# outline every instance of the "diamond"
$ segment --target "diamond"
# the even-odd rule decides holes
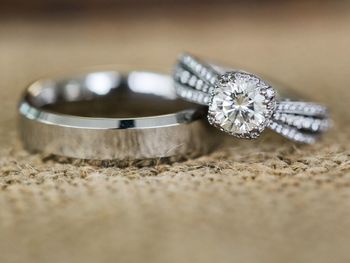
[[[211,96],[211,100],[209,104],[209,110],[208,119],[211,124],[232,135],[243,138],[255,138],[262,132],[268,123],[273,112],[272,107],[274,104],[274,90],[260,79],[252,74],[240,72],[228,72],[218,78],[215,88]]]

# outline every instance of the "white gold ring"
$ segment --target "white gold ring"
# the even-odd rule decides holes
[[[276,89],[269,84],[264,80],[254,74],[239,70],[226,70],[225,68],[204,62],[193,56],[185,54],[180,57],[175,69],[174,76],[177,95],[182,98],[189,101],[209,106],[208,117],[209,123],[223,131],[236,137],[250,139],[257,138],[267,127],[288,138],[294,141],[311,144],[315,142],[318,137],[329,128],[330,124],[327,107],[314,103],[296,100],[292,100],[278,93]]]
[[[20,132],[25,148],[31,151],[38,151],[56,155],[82,159],[107,160],[111,159],[124,160],[132,160],[178,156],[194,156],[208,152],[213,145],[210,141],[210,130],[205,120],[205,107],[189,103],[185,103],[177,98],[171,76],[147,72],[141,72],[137,71],[124,74],[111,70],[103,71],[82,73],[77,75],[39,80],[28,87],[25,92],[19,105],[20,121]]]

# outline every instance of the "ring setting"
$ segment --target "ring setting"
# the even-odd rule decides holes
[[[269,123],[275,108],[275,93],[274,89],[257,76],[243,72],[228,72],[218,77],[215,87],[211,94],[209,103],[208,118],[209,123],[223,131],[239,138],[253,139],[258,137],[264,130]]]
[[[188,54],[183,54],[179,59],[175,67],[174,76],[176,92],[178,96],[188,101],[209,106],[208,113],[208,120],[211,125],[229,134],[239,138],[250,139],[254,139],[260,136],[263,131],[268,128],[289,139],[301,143],[312,144],[331,126],[331,122],[327,108],[316,103],[300,100],[290,99],[294,96],[282,96],[274,87],[270,85],[264,80],[254,74],[239,70],[231,70],[217,65],[204,62],[195,57]]]

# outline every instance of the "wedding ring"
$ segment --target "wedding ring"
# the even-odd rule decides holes
[[[39,151],[60,156],[83,159],[106,160],[131,160],[179,156],[194,156],[208,152],[212,148],[210,130],[205,120],[206,108],[177,99],[171,76],[154,73],[137,71],[124,74],[111,70],[84,73],[69,77],[39,80],[28,87],[19,105],[20,121],[20,132],[25,148],[35,152]]]
[[[184,54],[180,58],[175,68],[174,77],[177,94],[183,99],[203,105],[209,105],[208,117],[209,123],[215,127],[229,134],[239,138],[253,139],[258,137],[264,130],[265,128],[269,128],[282,135],[294,141],[311,144],[314,143],[318,137],[330,127],[330,121],[327,108],[319,104],[297,100],[293,100],[282,95],[266,81],[254,74],[239,70],[228,70],[222,67],[204,62],[197,58],[188,54]]]

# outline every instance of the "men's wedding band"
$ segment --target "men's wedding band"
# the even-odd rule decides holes
[[[131,160],[179,156],[194,156],[208,152],[212,148],[210,130],[205,119],[206,111],[205,107],[190,103],[177,99],[173,82],[170,76],[154,73],[137,71],[123,74],[113,70],[81,73],[71,77],[38,80],[27,88],[19,106],[20,120],[20,132],[25,148],[31,151],[38,151],[61,156],[83,159],[106,160]]]
[[[294,141],[305,143],[314,143],[318,137],[330,127],[330,121],[327,108],[319,104],[297,100],[293,100],[278,93],[278,91],[264,80],[256,75],[240,70],[231,70],[212,64],[204,62],[197,58],[188,54],[184,54],[179,59],[174,72],[174,76],[177,94],[181,97],[189,101],[209,106],[208,117],[209,122],[215,127],[231,135],[241,138],[252,139],[257,137],[263,132],[265,128],[269,128],[282,135]]]

